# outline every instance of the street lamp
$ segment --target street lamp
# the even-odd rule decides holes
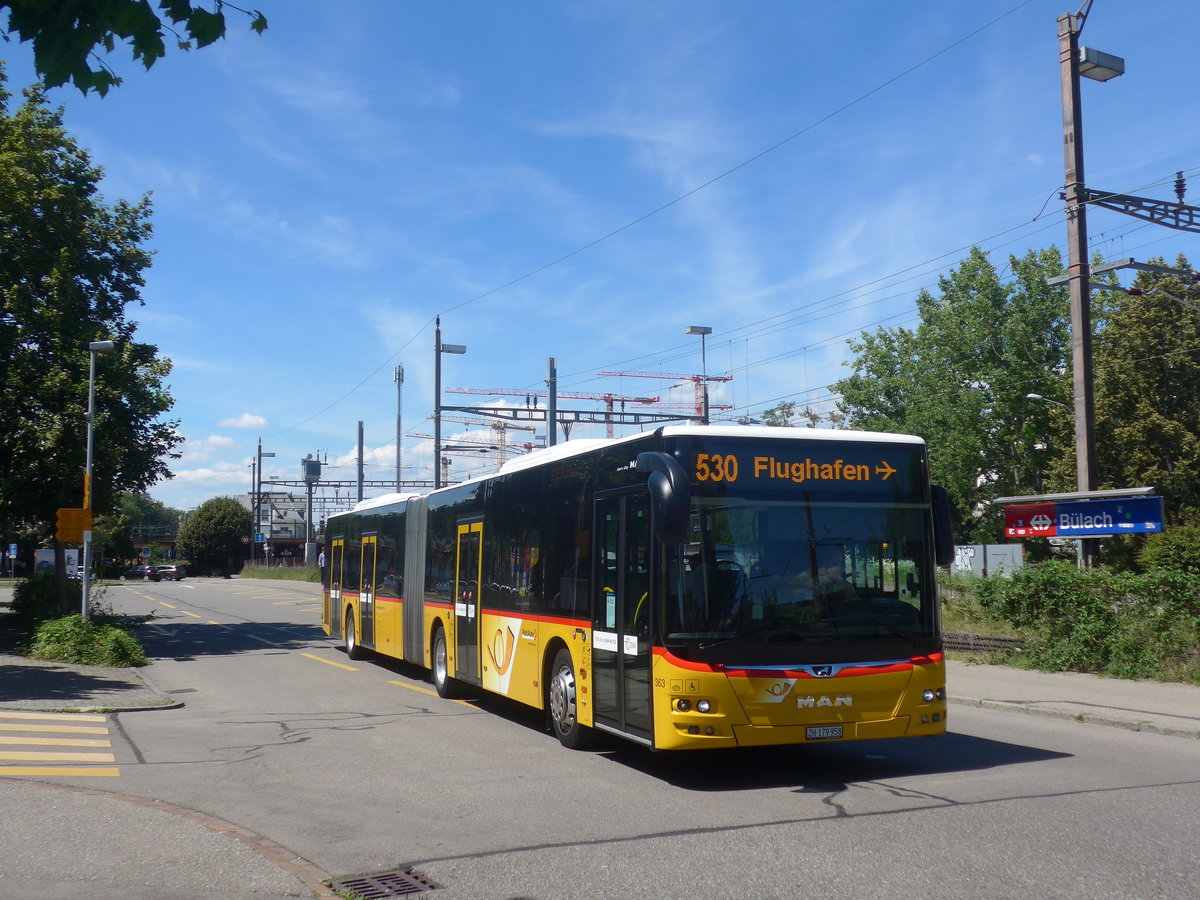
[[[440,314],[435,319],[435,395],[434,420],[435,464],[434,468],[435,480],[435,489],[442,486],[441,406],[441,357],[442,353],[451,354],[465,354],[467,345],[453,344],[443,344],[441,339]]]
[[[1025,395],[1027,399],[1053,404],[1064,408],[1065,409],[1071,410],[1072,408],[1066,404],[1046,397],[1036,393],[1029,393]]]
[[[90,609],[92,529],[90,512],[92,508],[92,484],[94,433],[94,394],[96,357],[97,353],[113,351],[115,344],[112,340],[90,342],[88,346],[89,352],[89,384],[88,393],[85,477],[84,484],[84,508],[88,510],[87,528],[83,533],[82,611],[82,616],[85,621],[89,619]]]
[[[1064,147],[1065,182],[1063,196],[1066,207],[1068,227],[1068,261],[1077,479],[1079,492],[1091,492],[1095,487],[1094,387],[1092,365],[1090,299],[1090,274],[1088,260],[1081,105],[1080,76],[1105,81],[1124,73],[1123,59],[1079,46],[1079,37],[1093,0],[1086,0],[1075,15],[1065,14],[1058,18]],[[1095,539],[1088,539],[1082,552],[1085,565],[1093,565],[1097,557]]]
[[[702,371],[701,375],[702,397],[702,424],[709,425],[709,401],[706,368],[706,336],[711,334],[713,329],[707,326],[691,325],[684,331],[688,335],[697,335],[701,336],[702,356]]]

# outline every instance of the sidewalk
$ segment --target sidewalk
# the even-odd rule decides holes
[[[1131,681],[1078,673],[1048,673],[1002,666],[978,665],[949,661],[947,675],[947,691],[952,703],[1023,712],[1029,714],[1200,740],[1200,686],[1150,681]]]

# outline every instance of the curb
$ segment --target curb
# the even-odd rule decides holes
[[[1159,724],[1151,721],[1130,719],[1087,713],[1081,713],[1012,701],[1004,701],[949,695],[947,700],[953,704],[971,706],[978,708],[1022,713],[1039,717],[1073,721],[1077,723],[1120,728],[1129,731],[1155,734],[1196,740],[1200,738],[1200,728],[1190,728]]]

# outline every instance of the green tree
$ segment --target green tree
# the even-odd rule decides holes
[[[1115,292],[1100,297],[1103,320],[1093,346],[1095,379],[1097,486],[1103,488],[1154,486],[1164,498],[1165,511],[1169,520],[1178,522],[1184,509],[1200,506],[1200,289],[1178,276],[1140,271],[1133,285],[1144,293],[1137,297]],[[1188,260],[1181,255],[1172,267],[1190,271]],[[1169,264],[1160,259],[1151,261],[1164,267]]]
[[[187,517],[180,529],[177,541],[177,553],[199,570],[219,574],[230,574],[238,569],[238,563],[242,548],[242,538],[251,533],[252,521],[250,510],[233,498],[221,497],[204,502]]]
[[[61,111],[47,109],[41,88],[26,89],[23,104],[10,112],[4,74],[0,68],[0,409],[5,410],[5,426],[0,431],[0,533],[37,535],[43,542],[52,538],[57,508],[82,505],[90,342],[111,339],[118,344],[114,352],[97,354],[92,505],[98,514],[112,511],[114,491],[140,491],[168,473],[167,461],[180,439],[174,422],[161,419],[174,403],[163,381],[171,362],[157,357],[157,347],[135,341],[136,324],[125,318],[126,306],[138,302],[151,256],[142,243],[150,237],[150,202],[105,204],[98,190],[102,173],[62,127]]]
[[[1045,472],[1054,458],[1064,455],[1063,432],[1052,405],[1026,399],[1031,392],[1055,399],[1067,390],[1069,339],[1065,289],[1046,287],[1046,277],[1062,273],[1061,256],[1052,249],[1009,258],[1013,278],[1003,282],[986,255],[976,247],[956,270],[939,279],[938,296],[922,290],[916,301],[920,322],[916,328],[877,329],[854,344],[853,374],[833,385],[840,398],[838,412],[848,428],[917,434],[928,441],[932,479],[946,488],[952,500],[956,538],[961,542],[997,540],[1001,533],[1002,513],[985,502],[996,497],[1039,492],[1045,488]]]
[[[6,42],[11,34],[32,44],[35,69],[47,87],[57,87],[69,81],[85,94],[94,89],[102,96],[122,81],[97,54],[98,49],[112,54],[120,40],[129,44],[133,57],[148,69],[166,54],[168,39],[181,50],[205,47],[226,35],[225,8],[247,15],[251,29],[260,34],[268,27],[266,17],[258,10],[246,10],[221,0],[213,0],[208,5],[185,0],[157,0],[158,11],[146,0],[0,0],[0,10],[8,10],[8,22],[2,33]],[[99,63],[99,68],[92,68],[91,61]]]
[[[128,520],[130,527],[147,539],[162,539],[175,537],[183,517],[183,511],[166,505],[143,493],[124,492],[117,498],[121,511]]]

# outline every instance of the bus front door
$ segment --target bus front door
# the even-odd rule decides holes
[[[343,622],[342,617],[343,604],[342,593],[342,582],[344,571],[344,537],[339,536],[333,539],[331,543],[329,573],[328,610],[322,612],[327,616],[326,620],[330,628],[329,634],[333,637],[342,637]]]
[[[595,724],[648,742],[652,735],[651,691],[650,687],[652,582],[650,564],[651,542],[649,496],[643,487],[635,491],[606,492],[596,496],[594,529],[596,577],[593,582],[594,597],[593,614],[593,699]]]
[[[458,528],[454,591],[455,617],[455,643],[456,649],[454,678],[476,685],[481,683],[478,651],[479,641],[479,587],[481,579],[482,554],[481,550],[483,525],[481,521],[459,523]]]
[[[360,613],[360,643],[367,647],[373,647],[375,643],[374,634],[374,620],[377,561],[377,535],[364,535],[362,539],[360,575],[359,609]]]

